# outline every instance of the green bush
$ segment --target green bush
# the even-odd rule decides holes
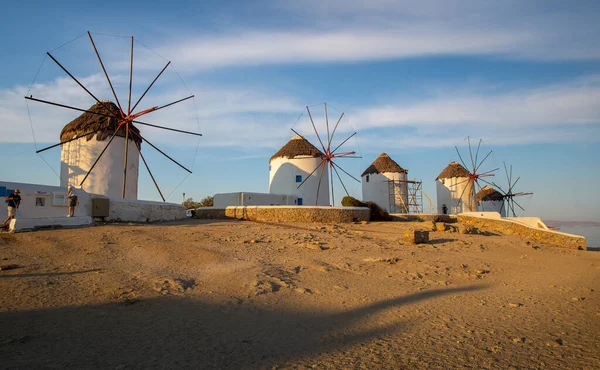
[[[341,202],[342,206],[347,207],[368,207],[368,205],[367,204],[362,202],[355,198],[350,196],[346,196],[342,198]]]
[[[187,209],[195,209],[201,207],[212,207],[214,204],[214,199],[212,196],[208,196],[204,198],[199,202],[194,201],[193,198],[188,198],[181,204]]]
[[[373,221],[389,221],[392,219],[389,214],[388,212],[383,209],[373,201],[368,201],[367,204],[370,209],[370,220]]]

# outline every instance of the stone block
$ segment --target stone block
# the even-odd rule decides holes
[[[411,244],[419,244],[428,243],[429,241],[429,231],[421,230],[409,230],[404,232],[404,239],[406,243]]]

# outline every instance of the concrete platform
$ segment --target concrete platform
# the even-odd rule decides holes
[[[39,229],[43,228],[64,227],[73,227],[91,225],[93,221],[90,216],[79,216],[77,217],[64,217],[42,218],[21,218],[13,219],[10,224],[10,231],[17,231]]]

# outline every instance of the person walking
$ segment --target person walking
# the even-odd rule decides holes
[[[74,194],[73,187],[69,185],[68,190],[67,198],[68,200],[68,213],[67,217],[74,217],[75,208],[79,203],[77,195]]]
[[[12,219],[16,218],[17,210],[19,208],[21,200],[20,191],[19,189],[16,189],[5,198],[8,202],[7,205],[8,213],[8,217],[3,223],[3,228],[7,228],[9,225]]]

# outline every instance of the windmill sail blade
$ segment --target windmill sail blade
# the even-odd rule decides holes
[[[526,210],[513,199],[513,203],[519,207],[522,211],[524,211]]]
[[[348,197],[349,195],[349,194],[340,176],[338,171],[337,170],[333,165],[332,168],[335,171],[338,178],[343,187],[345,192]]]
[[[352,135],[351,135],[340,144],[332,151],[330,152],[332,153],[336,153],[334,152],[338,149],[344,144],[351,138],[357,134],[355,131]]]
[[[319,205],[318,204],[319,195],[323,174],[325,171],[325,161],[322,161],[321,165],[322,169],[319,179],[318,184],[316,196],[315,206]]]
[[[454,187],[466,182],[470,181],[472,179],[468,178],[464,180],[462,180],[459,182],[449,185],[449,187]]]
[[[329,161],[329,172],[330,176],[329,176],[331,183],[331,187],[332,201],[331,203],[334,207],[335,205],[335,201],[334,188],[334,184],[333,171],[332,169],[333,167],[331,163],[333,162]]]
[[[514,201],[512,197],[508,199],[510,199],[510,200],[509,204],[512,212],[513,217],[516,217],[516,215],[514,207]]]
[[[90,32],[88,30],[88,35],[94,50],[97,56],[100,63],[102,69],[106,77],[116,102],[120,110],[122,111],[122,108],[119,101],[111,81],[103,63]]]
[[[63,104],[57,103],[52,102],[40,99],[34,98],[31,96],[27,97],[26,95],[25,99],[39,102],[64,108],[65,108],[82,112],[87,113],[95,114],[98,115],[117,119],[121,119],[121,117],[113,116],[115,115],[101,113],[88,110],[75,107]],[[110,112],[110,110],[107,111]]]
[[[499,186],[496,183],[492,182],[491,183],[485,180],[480,178],[479,180],[480,180],[493,187],[497,189],[503,195],[507,195],[507,193]]]
[[[499,170],[499,168],[495,168],[495,169],[484,172],[479,174],[480,176],[482,175],[486,175],[492,173],[490,172],[494,172],[498,170]]]
[[[324,102],[324,106],[326,122],[327,136],[328,145],[327,148],[329,151],[330,147],[331,138],[330,136],[328,120],[327,104],[328,103]]]
[[[466,168],[468,167],[463,160],[461,154],[460,156],[460,152],[459,152],[457,147],[455,145],[455,149],[463,166]]]
[[[479,164],[476,168],[477,171],[479,168],[492,153],[492,151],[490,151]]]
[[[93,134],[103,129],[104,128],[99,128],[97,129],[89,132],[76,136],[73,138],[66,140],[50,146],[36,151],[36,153],[40,153],[47,150],[64,144],[73,141],[91,134]]]
[[[144,110],[132,115],[133,120],[134,119],[149,113],[155,112],[178,103],[185,101],[194,97],[194,95],[190,95],[190,96],[183,98],[171,103],[162,106],[158,106],[154,107]]]
[[[341,167],[334,162],[332,161],[331,163],[336,167],[340,169],[342,171],[347,175],[359,183],[361,182],[361,181],[357,179],[353,176],[351,175]]]
[[[476,167],[472,153],[470,141],[470,137],[468,136],[467,135],[468,147],[471,161],[472,167],[470,168],[473,168],[473,172],[475,172],[476,168]]]
[[[504,167],[507,181],[509,187],[509,191],[508,191],[510,194],[510,184],[511,184],[507,169],[506,164],[507,163],[503,162]]]
[[[479,203],[481,205],[482,211],[485,211],[484,207],[484,203],[483,198],[480,203],[476,196],[476,204]],[[476,178],[474,181],[476,185],[479,189],[477,193],[481,191],[482,189],[482,188]]]
[[[82,84],[64,67],[48,52],[47,51],[47,55],[66,73],[82,88],[95,100],[99,103],[104,106],[107,111],[111,110],[101,101],[93,94]]]
[[[522,196],[533,195],[533,193],[531,192],[521,192],[513,194],[513,196]]]
[[[324,159],[322,159],[321,163],[319,163],[317,167],[307,176],[306,177],[297,187],[298,190],[308,179],[311,176],[316,172],[318,168],[322,166]]]
[[[158,128],[171,131],[188,134],[198,136],[204,136],[201,134],[188,131],[171,128],[152,124],[135,120],[131,121],[134,123],[143,125],[151,127]]]
[[[328,147],[330,147],[331,143],[331,142],[333,139],[333,137],[341,120],[344,115],[344,113],[342,113],[337,122],[335,126],[334,127],[333,131],[331,135],[329,143],[328,142]]]
[[[126,130],[125,143],[125,149],[124,164],[122,192],[122,198],[125,199],[126,186],[127,178],[127,165],[128,161],[129,135],[129,129],[126,123],[125,132]]]
[[[308,106],[306,106],[307,111],[309,115],[309,117],[315,133],[320,143],[324,153],[327,151],[323,144],[320,137],[318,133]]]
[[[193,172],[192,171],[188,169],[172,158],[142,136],[141,134],[137,133],[138,136],[156,150],[164,156],[168,158],[170,160],[186,171],[191,174]]]
[[[462,203],[464,207],[463,196],[464,194],[468,187],[469,187],[468,184],[463,188],[463,191],[462,191],[458,201],[457,204],[457,208],[458,206],[458,204]],[[466,206],[470,208],[470,205],[468,205]],[[461,211],[465,211],[463,210],[461,209]]]
[[[518,177],[516,181],[512,184],[510,188],[512,194],[512,188],[513,190],[516,184],[517,184],[520,179],[520,177]]]
[[[168,61],[168,62],[165,66],[159,73],[151,83],[138,100],[134,105],[132,109],[130,110],[134,111],[137,106],[145,96],[150,89],[151,89],[154,84],[166,69],[169,65],[170,65],[171,61]]]
[[[129,86],[128,105],[128,109],[127,114],[130,115],[131,113],[131,105],[132,85],[133,64],[134,39],[132,35],[131,37],[130,58],[130,71]]]
[[[477,165],[478,161],[478,155],[480,148],[480,144],[481,146],[482,139],[480,139],[478,145],[475,157],[475,165]],[[477,167],[476,168],[477,170]]]
[[[161,197],[164,203],[166,201],[154,177],[142,153],[140,147],[140,145],[136,143],[136,148],[151,178]]]

